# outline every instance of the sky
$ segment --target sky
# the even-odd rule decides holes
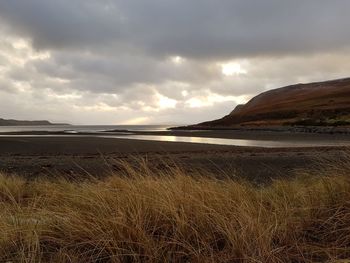
[[[190,124],[219,118],[229,113],[238,104],[244,103],[261,92],[291,84],[350,77],[350,15],[350,0],[295,0],[291,1],[271,0],[0,0],[0,118],[26,119],[31,120],[40,119],[77,124]]]

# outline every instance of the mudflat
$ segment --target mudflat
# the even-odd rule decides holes
[[[314,136],[309,139],[332,139],[344,142],[344,146],[332,147],[267,148],[229,146],[191,143],[171,142],[165,142],[95,137],[91,135],[66,137],[57,135],[53,135],[49,137],[0,137],[0,171],[10,173],[24,175],[29,177],[46,176],[52,177],[59,176],[65,176],[76,179],[93,176],[100,177],[107,176],[121,171],[121,161],[138,164],[137,159],[142,158],[156,169],[164,170],[168,166],[178,166],[190,173],[209,170],[221,176],[240,177],[258,183],[265,182],[276,178],[294,176],[301,170],[319,167],[323,163],[342,158],[347,154],[348,147],[346,141],[349,137],[325,135]],[[211,137],[224,138],[238,138],[228,132],[211,132]],[[259,138],[276,139],[272,134],[260,134]],[[246,135],[242,133],[240,138],[258,138],[254,134]],[[195,134],[198,136],[210,136],[209,131]],[[287,134],[281,134],[279,139],[287,139]],[[189,133],[177,132],[178,137]],[[307,139],[308,136],[297,135],[301,138]]]

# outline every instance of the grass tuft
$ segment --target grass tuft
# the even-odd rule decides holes
[[[21,177],[0,175],[0,262],[194,262],[334,262],[350,258],[350,179],[347,175],[346,166],[339,175],[305,176],[287,180],[277,180],[269,185],[259,187],[246,182],[227,179],[219,180],[213,176],[206,174],[187,176],[180,168],[172,166],[162,170],[156,170],[148,167],[146,162],[142,162],[137,168],[124,163],[121,174],[104,179],[93,179],[77,182],[61,179],[49,180],[44,178],[29,181]]]

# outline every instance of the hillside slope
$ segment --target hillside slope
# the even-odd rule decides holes
[[[350,125],[350,78],[306,84],[299,84],[268,91],[260,94],[252,99],[245,105],[240,105],[228,115],[218,120],[202,123],[194,126],[197,127],[225,127],[248,126],[284,126],[288,125],[292,126],[296,125],[309,126],[346,126]]]

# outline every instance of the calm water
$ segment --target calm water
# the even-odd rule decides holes
[[[119,130],[142,131],[161,131],[165,130],[171,126],[163,125],[58,125],[56,126],[0,126],[0,132],[20,132],[25,131],[23,132],[36,131],[43,131],[58,132],[62,131],[73,132],[100,132],[110,130]]]
[[[111,139],[125,139],[134,140],[155,141],[193,143],[210,144],[219,145],[238,146],[270,148],[300,147],[314,147],[337,146],[350,146],[350,141],[334,141],[330,140],[316,141],[278,141],[258,140],[236,139],[209,138],[197,137],[171,136],[142,135],[132,135],[124,133],[119,133],[122,135],[68,135],[70,134],[62,135],[0,135],[0,137],[19,137],[23,138],[40,137],[83,137],[88,138],[95,137]]]
[[[175,142],[198,143],[221,145],[244,146],[269,148],[292,147],[304,147],[327,146],[350,146],[350,141],[337,141],[333,140],[311,141],[276,141],[256,140],[234,139],[209,138],[174,136],[140,135],[132,135],[134,134],[120,132],[118,135],[113,134],[109,135],[104,134],[98,135],[92,135],[91,136],[115,139],[128,139],[137,140],[160,141]],[[69,135],[70,133],[89,132],[101,132],[111,130],[127,130],[131,132],[134,131],[163,131],[171,126],[161,125],[123,125],[87,126],[62,125],[60,126],[0,126],[0,132],[41,131],[51,131],[55,132],[64,131],[68,135],[60,135],[58,136],[63,136],[67,137],[74,136],[89,137],[90,135]],[[11,137],[57,137],[57,135],[12,135]],[[9,137],[8,135],[0,135],[0,137]]]
[[[116,136],[101,136],[99,137],[125,139],[140,140],[157,141],[176,142],[196,143],[209,144],[221,145],[240,146],[259,147],[268,148],[273,148],[296,147],[300,147],[341,146],[350,146],[350,141],[334,141],[330,140],[316,141],[278,141],[258,140],[236,139],[209,138],[197,137],[171,136],[165,136],[143,135],[124,135]]]

